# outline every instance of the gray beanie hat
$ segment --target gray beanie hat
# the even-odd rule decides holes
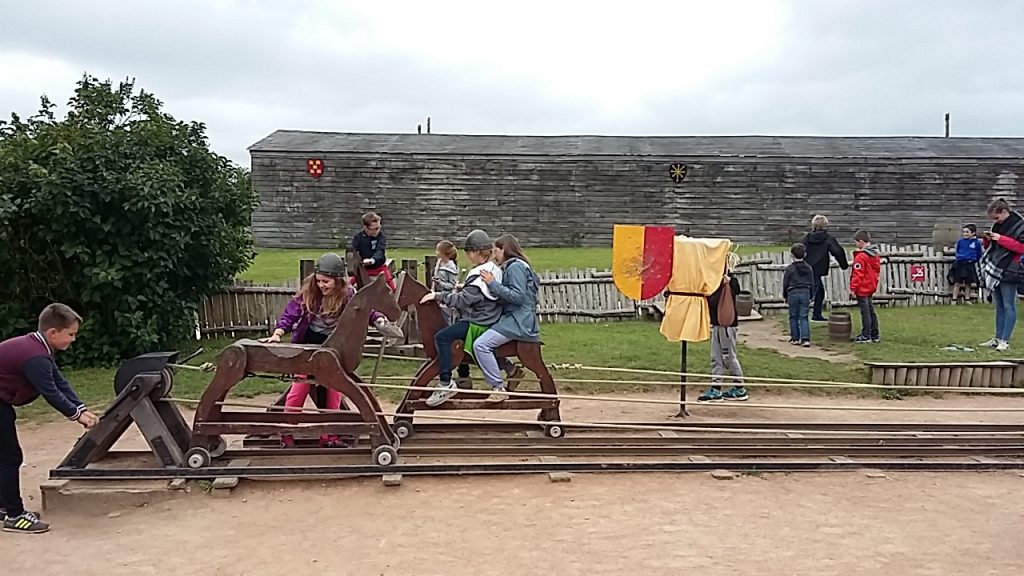
[[[322,255],[316,265],[315,272],[323,275],[335,277],[343,277],[345,274],[345,263],[342,257],[332,252]]]
[[[486,232],[479,229],[475,229],[468,234],[465,241],[464,248],[465,251],[475,251],[493,248],[493,242]]]

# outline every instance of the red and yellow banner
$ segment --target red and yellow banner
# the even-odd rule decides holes
[[[673,245],[675,232],[673,227],[659,226],[615,225],[613,235],[612,273],[615,284],[624,295],[635,300],[643,300],[654,297],[666,287],[672,275],[673,267]]]

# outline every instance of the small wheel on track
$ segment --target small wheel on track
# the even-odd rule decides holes
[[[210,453],[207,449],[200,447],[194,447],[187,451],[185,455],[185,460],[188,467],[194,469],[200,469],[210,465],[212,459]]]
[[[411,422],[405,420],[401,420],[394,423],[392,427],[395,434],[398,438],[403,440],[412,437],[414,433],[414,428]]]
[[[228,446],[227,442],[223,436],[218,435],[210,445],[209,451],[211,458],[219,458],[225,454]]]
[[[372,454],[374,463],[380,466],[389,466],[398,461],[398,453],[396,449],[388,445],[382,445],[374,449]]]
[[[551,438],[561,438],[565,435],[565,431],[562,425],[558,424],[550,424],[544,426],[544,431],[545,435]]]

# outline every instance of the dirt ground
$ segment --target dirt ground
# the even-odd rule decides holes
[[[45,514],[55,527],[49,535],[27,536],[0,533],[0,553],[7,573],[102,575],[190,574],[219,575],[329,574],[373,575],[664,574],[1007,575],[1024,573],[1024,547],[1019,546],[1024,520],[1024,477],[1017,473],[892,473],[873,478],[860,471],[839,473],[749,475],[722,482],[704,474],[575,475],[570,483],[550,483],[545,476],[406,478],[401,488],[384,488],[378,479],[292,482],[245,482],[227,499],[212,498],[198,489],[169,502],[99,511],[55,510]],[[694,419],[840,421],[1020,421],[1021,413],[816,412],[723,406],[694,406]],[[28,505],[39,508],[38,484],[70,447],[80,432],[74,424],[57,422],[21,427],[27,462],[23,475]],[[1024,400],[995,397],[912,398],[901,402],[780,394],[754,397],[750,403],[825,404],[933,407],[1024,408]],[[666,419],[673,407],[644,404],[622,405],[566,401],[564,420]],[[671,399],[672,390],[643,397]],[[137,437],[124,444],[139,446]]]
[[[787,357],[802,358],[814,358],[836,363],[845,363],[854,362],[858,359],[851,353],[840,353],[823,349],[817,346],[812,346],[808,348],[793,345],[788,342],[789,335],[778,322],[770,318],[757,321],[742,322],[739,333],[739,341],[749,347],[773,350]]]

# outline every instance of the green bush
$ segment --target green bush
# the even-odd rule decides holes
[[[79,364],[105,364],[143,352],[173,346],[194,333],[195,313],[203,297],[221,289],[251,262],[254,252],[249,226],[256,200],[247,171],[209,150],[204,124],[179,122],[161,110],[163,103],[128,80],[117,85],[85,76],[78,84],[64,120],[55,119],[54,106],[44,95],[39,112],[25,121],[13,113],[9,122],[0,122],[0,266],[5,280],[0,285],[0,336],[7,337],[33,329],[36,315],[48,302],[59,301],[70,305],[86,317],[80,335],[67,360]]]

